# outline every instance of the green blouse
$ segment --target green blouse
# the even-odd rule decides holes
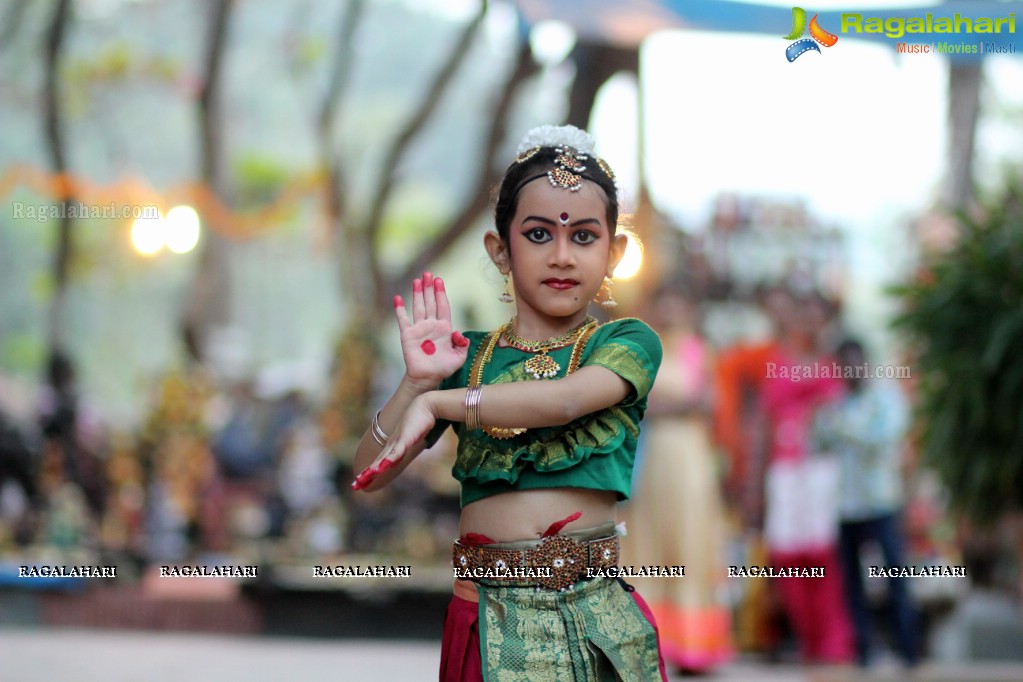
[[[639,319],[627,318],[601,325],[592,335],[581,355],[580,367],[592,365],[605,367],[625,379],[633,388],[631,395],[616,405],[581,417],[563,426],[530,429],[523,434],[504,440],[493,438],[480,430],[468,432],[462,422],[439,421],[425,441],[432,446],[450,424],[458,437],[457,457],[452,472],[461,483],[461,506],[495,494],[517,490],[568,487],[615,491],[620,499],[628,499],[641,421],[646,408],[647,395],[653,383],[662,355],[660,340],[654,331]],[[534,354],[497,345],[483,372],[483,385],[517,381],[536,381],[526,374],[522,363]],[[472,361],[489,332],[465,332],[470,342],[468,360],[462,368],[442,383],[440,389],[467,387]],[[559,377],[563,377],[573,348],[569,346],[549,352],[562,368]]]

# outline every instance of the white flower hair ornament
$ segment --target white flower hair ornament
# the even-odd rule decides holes
[[[546,173],[551,186],[577,191],[582,187],[582,173],[587,170],[586,162],[590,160],[595,144],[594,138],[588,133],[574,126],[568,125],[560,126],[544,125],[532,129],[524,136],[517,150],[516,163],[522,163],[533,157],[544,148],[554,148],[556,154],[555,167]],[[615,177],[609,166],[604,160],[594,156],[594,160],[599,169],[614,183]]]
[[[595,139],[587,132],[571,125],[556,126],[552,125],[542,125],[529,130],[521,140],[516,153],[520,155],[536,147],[570,147],[581,152],[588,154],[593,152],[595,145]]]

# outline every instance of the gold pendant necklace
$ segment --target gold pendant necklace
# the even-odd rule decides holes
[[[490,333],[477,350],[470,372],[469,387],[482,385],[483,370],[491,358],[498,341],[503,336],[514,346],[513,340],[519,341],[524,345],[538,344],[538,342],[522,340],[513,331],[514,317],[512,322],[506,323],[496,330]],[[566,376],[577,370],[580,364],[582,351],[597,327],[597,321],[590,316],[584,323],[556,340],[560,340],[570,335],[574,344],[571,354]],[[483,431],[489,436],[499,439],[508,439],[526,432],[526,427],[508,427],[482,426]],[[555,374],[561,367],[546,353],[549,348],[543,348],[538,345],[535,351],[543,350],[543,355],[538,357],[545,357],[557,367]],[[556,347],[564,347],[568,341]]]
[[[575,342],[591,328],[597,326],[597,320],[589,315],[581,324],[571,329],[563,335],[540,341],[527,340],[520,337],[517,332],[517,317],[512,318],[510,325],[505,325],[503,335],[510,346],[524,352],[538,353],[524,362],[524,370],[535,380],[554,378],[561,371],[561,366],[550,356],[549,352],[569,345]]]

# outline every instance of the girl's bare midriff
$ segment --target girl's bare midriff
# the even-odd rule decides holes
[[[615,520],[615,514],[617,497],[615,492],[570,488],[554,488],[511,492],[492,496],[467,504],[461,513],[459,534],[475,533],[484,534],[496,542],[508,542],[537,538],[555,522],[563,519],[577,512],[582,512],[581,517],[565,526],[564,530],[591,528]]]

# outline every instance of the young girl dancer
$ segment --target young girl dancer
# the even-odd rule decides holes
[[[449,305],[443,281],[427,273],[414,281],[411,320],[400,296],[394,300],[406,372],[398,388],[376,416],[356,452],[354,489],[372,491],[385,486],[450,425],[459,437],[453,474],[461,483],[460,537],[453,545],[455,592],[445,620],[440,680],[664,680],[655,628],[646,606],[626,583],[606,576],[617,565],[619,545],[615,527],[615,504],[628,496],[640,423],[662,354],[658,336],[639,319],[622,319],[599,326],[587,309],[596,296],[609,297],[610,278],[623,253],[627,238],[616,231],[619,198],[609,165],[592,154],[592,137],[577,128],[544,126],[528,133],[502,181],[495,211],[496,231],[486,233],[483,246],[500,272],[513,281],[515,316],[493,332],[452,332]]]

